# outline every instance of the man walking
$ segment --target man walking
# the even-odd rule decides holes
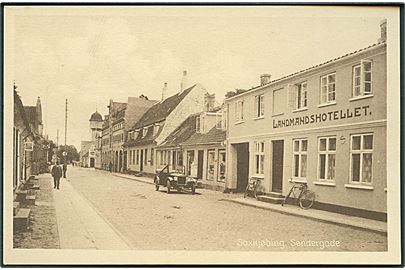
[[[54,190],[56,187],[59,191],[60,179],[62,175],[62,169],[59,165],[59,160],[58,162],[57,160],[56,165],[53,166],[51,173],[53,177],[54,181]]]
[[[63,178],[66,178],[67,165],[65,162],[62,166],[63,170]]]

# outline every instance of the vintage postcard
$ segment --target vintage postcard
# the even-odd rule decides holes
[[[402,264],[400,222],[400,17],[400,5],[360,6],[254,5],[235,6],[229,5],[21,5],[5,4],[2,9],[4,17],[4,81],[3,265],[169,265],[194,264],[336,265],[349,264],[397,265]]]

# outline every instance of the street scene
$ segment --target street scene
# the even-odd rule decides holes
[[[10,100],[6,109],[12,120],[5,141],[9,176],[4,188],[10,227],[11,250],[17,254],[23,250],[94,251],[112,251],[256,252],[371,252],[387,254],[391,251],[390,226],[396,225],[389,212],[390,199],[399,189],[392,188],[394,168],[388,171],[390,136],[388,111],[389,95],[397,90],[389,84],[387,48],[396,27],[383,6],[378,16],[365,7],[357,9],[358,15],[346,18],[337,16],[337,8],[324,7],[325,16],[313,18],[320,11],[309,6],[305,16],[292,15],[273,7],[219,8],[161,7],[139,6],[108,8],[62,6],[58,8],[6,9],[6,29],[11,29],[7,50],[9,70],[5,90]]]

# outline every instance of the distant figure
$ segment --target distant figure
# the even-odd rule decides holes
[[[63,170],[63,178],[66,178],[67,165],[65,162],[62,166]]]
[[[54,190],[56,187],[59,191],[60,179],[62,175],[62,169],[59,165],[59,160],[58,162],[57,160],[56,165],[53,166],[51,173],[54,179]]]
[[[113,165],[111,161],[110,160],[109,166],[109,170],[111,174],[113,166]]]

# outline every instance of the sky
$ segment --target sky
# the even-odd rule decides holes
[[[168,82],[168,95],[178,93],[183,70],[188,70],[188,84],[200,83],[211,93],[215,93],[218,102],[222,102],[226,92],[238,88],[247,89],[260,84],[260,74],[268,73],[275,79],[295,72],[376,43],[380,34],[379,23],[383,18],[377,10],[350,9],[328,8],[313,10],[308,8],[256,7],[133,7],[95,7],[35,8],[19,10],[14,18],[13,29],[13,75],[24,105],[35,105],[38,95],[41,99],[45,132],[55,142],[58,128],[60,136],[59,142],[63,142],[65,99],[68,99],[68,134],[67,143],[75,145],[79,151],[81,140],[89,140],[89,117],[97,109],[102,115],[107,114],[108,99],[125,102],[129,96],[145,95],[152,99],[160,100],[164,82]]]

